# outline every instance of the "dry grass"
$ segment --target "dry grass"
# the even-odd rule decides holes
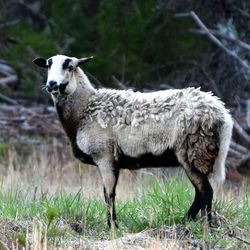
[[[81,193],[83,197],[88,198],[103,199],[103,189],[100,175],[97,167],[80,163],[80,162],[72,157],[70,147],[68,146],[64,149],[51,151],[48,147],[45,146],[38,150],[31,149],[25,156],[19,156],[13,146],[9,146],[6,152],[6,156],[4,161],[0,162],[0,172],[2,176],[2,189],[5,191],[15,188],[22,189],[32,188],[31,196],[35,197],[42,194],[54,195],[62,190],[68,193],[77,193],[81,188]],[[127,200],[133,198],[135,194],[143,192],[149,188],[149,185],[153,178],[159,178],[150,172],[144,171],[136,171],[122,170],[119,179],[119,184],[117,188],[117,197],[121,200]]]
[[[41,217],[25,219],[6,218],[0,215],[0,249],[100,249],[193,249],[200,248],[205,249],[225,245],[225,249],[247,249],[249,238],[245,237],[249,232],[240,224],[244,218],[237,214],[237,210],[243,209],[244,204],[243,199],[249,191],[249,182],[247,178],[242,184],[227,183],[221,191],[214,206],[220,209],[214,217],[216,218],[217,229],[210,230],[205,226],[198,233],[196,228],[201,228],[199,221],[186,227],[182,225],[161,226],[154,229],[147,228],[139,233],[131,233],[123,229],[111,235],[105,228],[103,234],[97,234],[93,229],[93,235],[81,233],[72,232],[72,226],[65,220],[61,218],[52,221],[52,225],[57,231],[56,241],[51,236],[47,237],[51,232],[51,225]],[[103,200],[101,179],[96,167],[81,164],[71,156],[69,147],[64,148],[56,147],[46,144],[35,147],[30,147],[24,155],[17,153],[13,145],[8,145],[5,149],[0,166],[2,181],[1,187],[3,193],[14,192],[18,191],[18,194],[24,192],[33,202],[44,196],[49,197],[55,196],[63,190],[65,193],[74,195],[79,192],[84,199]],[[134,198],[142,197],[148,191],[152,190],[155,180],[164,185],[163,172],[154,170],[150,172],[143,170],[132,172],[124,169],[121,174],[117,189],[117,199],[123,202],[131,202]],[[170,179],[177,175],[181,184],[186,177],[179,168],[166,172]],[[220,201],[233,208],[224,207],[220,205]],[[247,196],[248,205],[250,200]]]

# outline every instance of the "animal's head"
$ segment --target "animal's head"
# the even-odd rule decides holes
[[[92,57],[82,58],[78,59],[74,57],[69,57],[62,55],[57,55],[48,59],[40,58],[33,59],[33,63],[40,67],[48,69],[48,73],[46,85],[46,90],[50,93],[54,95],[70,94],[74,92],[77,86],[77,82],[74,78],[74,74],[78,66],[82,65],[89,61]]]

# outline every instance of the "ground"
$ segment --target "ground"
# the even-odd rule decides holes
[[[0,249],[72,249],[212,249],[250,249],[250,233],[249,182],[247,178],[239,184],[227,182],[214,200],[213,213],[213,225],[211,229],[198,217],[196,221],[183,223],[182,219],[191,204],[194,194],[193,188],[182,169],[146,170],[130,171],[126,170],[122,171],[117,188],[117,210],[119,225],[119,229],[111,233],[106,227],[106,212],[103,197],[100,176],[96,167],[81,164],[72,157],[69,146],[56,148],[52,142],[42,141],[36,145],[28,145],[21,155],[20,148],[24,149],[24,146],[5,145],[1,155],[0,169],[2,178],[0,196]]]

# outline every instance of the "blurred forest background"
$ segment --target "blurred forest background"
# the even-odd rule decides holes
[[[7,143],[37,143],[38,138],[62,138],[63,133],[52,105],[51,98],[40,86],[46,82],[46,72],[35,67],[31,62],[36,56],[48,57],[58,54],[65,54],[70,56],[81,57],[93,55],[95,59],[84,68],[93,84],[97,87],[132,88],[136,90],[145,91],[193,86],[200,87],[205,91],[212,91],[224,101],[233,114],[235,121],[234,134],[227,163],[229,171],[228,177],[240,181],[243,175],[250,170],[250,157],[249,153],[250,145],[250,0],[217,0],[205,1],[185,0],[181,1],[171,0],[70,0],[66,1],[60,0],[0,0],[0,155],[4,155]]]

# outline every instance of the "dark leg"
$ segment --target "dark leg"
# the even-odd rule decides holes
[[[198,191],[196,187],[195,190],[195,198],[191,206],[188,211],[186,216],[188,220],[194,220],[196,217],[201,208],[200,194],[199,189]]]
[[[204,206],[202,206],[201,209],[201,216],[207,218],[207,222],[208,220],[209,224],[211,224],[212,218],[211,212],[212,208],[213,190],[210,183],[209,182],[207,176],[206,177],[206,181],[204,181],[205,185],[206,191],[205,193],[202,193],[202,201],[205,201],[202,203],[206,205]]]
[[[192,168],[186,171],[187,174],[192,183],[195,188],[195,198],[187,214],[187,218],[190,219],[194,220],[200,209],[202,217],[206,217],[209,223],[211,223],[211,214],[212,204],[213,194],[213,190],[206,175],[199,172],[196,169]]]
[[[189,134],[184,141],[182,145],[177,148],[177,157],[179,161],[185,170],[187,175],[192,183],[195,189],[195,198],[187,214],[187,219],[195,219],[200,209],[202,217],[206,217],[209,222],[211,222],[211,214],[213,194],[213,190],[209,182],[208,178],[208,174],[212,172],[215,159],[218,155],[218,149],[219,151],[218,143],[219,139],[216,133],[210,129],[209,131],[204,131],[204,129],[200,127],[194,134]],[[206,136],[201,136],[202,134],[206,134]]]

